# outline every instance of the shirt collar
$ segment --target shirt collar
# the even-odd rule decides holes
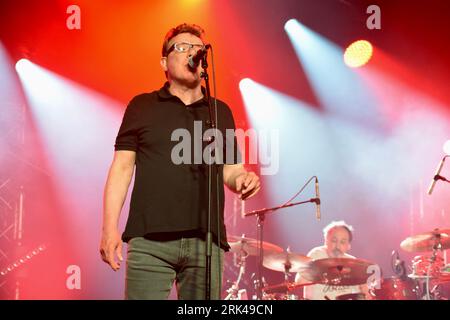
[[[179,98],[171,94],[169,90],[170,83],[167,80],[158,92],[158,96],[163,99],[165,100],[172,99],[179,99]],[[201,89],[203,96],[204,97],[200,100],[192,104],[200,103],[199,102],[208,104],[207,103],[206,90],[202,85]]]

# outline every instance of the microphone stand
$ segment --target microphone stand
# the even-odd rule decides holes
[[[216,194],[217,208],[219,207],[219,192],[217,184],[218,184],[218,175],[217,166],[211,163],[211,153],[209,153],[208,170],[208,213],[207,222],[206,245],[206,251],[205,255],[206,259],[206,266],[205,271],[206,275],[205,288],[205,300],[211,300],[211,267],[212,245],[211,219],[212,211],[212,194],[213,172],[215,170]],[[210,141],[213,141],[214,145],[213,151],[215,151],[216,142],[215,137],[217,136],[216,131],[217,129],[211,101],[211,95],[209,81],[209,77],[207,71],[208,65],[205,53],[201,60],[203,71],[200,76],[205,80],[206,95],[208,103],[209,117],[209,127],[213,130],[214,134]],[[217,221],[220,222],[220,212],[217,210]],[[220,240],[218,236],[218,245],[220,250]],[[220,289],[220,282],[219,287]]]
[[[435,175],[433,179],[437,181],[440,180],[444,181],[445,182],[450,183],[450,180],[449,180],[444,177],[440,175]]]
[[[255,210],[247,213],[244,213],[244,217],[257,216],[257,245],[259,250],[258,255],[257,283],[256,288],[256,295],[258,300],[261,300],[263,295],[262,288],[262,270],[264,253],[262,244],[264,223],[266,214],[275,212],[277,210],[302,204],[309,203],[314,202],[312,203],[320,204],[320,198],[312,198],[309,200],[292,203],[270,208],[264,208],[259,210]]]
[[[440,162],[437,169],[427,193],[430,195],[431,195],[436,184],[439,180],[446,181],[444,182],[450,183],[450,181],[448,180],[444,177],[440,175],[440,173],[445,163],[446,158],[450,156],[450,155],[445,155]]]

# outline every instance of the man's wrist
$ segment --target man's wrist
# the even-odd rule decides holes
[[[118,231],[118,226],[115,224],[108,225],[110,224],[106,225],[104,225],[102,229],[103,233],[107,233],[116,232]]]

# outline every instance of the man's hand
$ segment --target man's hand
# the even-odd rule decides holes
[[[241,200],[245,200],[255,195],[260,189],[261,188],[260,181],[259,177],[253,172],[245,172],[236,177],[235,183],[236,189],[236,191],[241,194],[238,195]]]
[[[103,231],[100,247],[100,251],[101,255],[103,261],[109,264],[114,271],[120,270],[120,265],[123,260],[122,253],[122,242],[120,234],[117,230],[115,231]],[[117,257],[119,261],[116,260],[116,255]]]

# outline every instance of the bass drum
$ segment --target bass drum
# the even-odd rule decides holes
[[[374,300],[419,300],[418,287],[415,281],[411,279],[401,280],[403,279],[396,278],[387,278],[382,280],[381,287],[378,289],[370,289],[370,294]]]

